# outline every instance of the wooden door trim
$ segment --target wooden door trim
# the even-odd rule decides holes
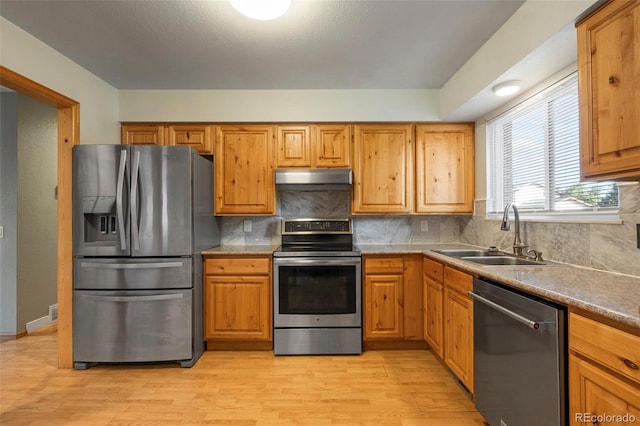
[[[19,93],[54,107],[58,110],[57,140],[58,152],[57,166],[58,192],[57,233],[58,237],[57,252],[57,286],[58,320],[57,324],[58,342],[58,368],[73,368],[72,339],[72,297],[73,293],[72,276],[72,146],[79,144],[80,122],[80,103],[0,65],[0,84]]]

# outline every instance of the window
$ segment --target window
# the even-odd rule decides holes
[[[606,215],[608,220],[618,212],[618,186],[612,181],[580,182],[579,125],[577,75],[574,73],[488,122],[487,131],[487,212],[489,216],[501,214],[506,203],[513,203],[526,216],[571,218],[589,215]]]

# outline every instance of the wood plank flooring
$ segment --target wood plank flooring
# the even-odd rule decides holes
[[[5,425],[237,425],[461,425],[483,425],[484,421],[469,398],[429,351],[369,351],[359,356],[318,356],[276,357],[270,352],[206,352],[192,369],[183,369],[174,364],[134,366],[99,366],[83,371],[57,369],[57,339],[55,331],[47,331],[0,344],[0,424]]]

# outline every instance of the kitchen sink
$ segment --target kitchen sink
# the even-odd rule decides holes
[[[524,265],[535,265],[540,266],[547,264],[544,262],[540,262],[522,258],[507,255],[499,256],[465,256],[461,257],[461,260],[465,260],[484,265],[505,265],[509,266]]]
[[[479,257],[477,256],[485,257],[489,257],[504,256],[507,254],[499,251],[484,250],[474,249],[445,249],[443,250],[433,250],[437,253],[449,256],[462,258],[463,257]]]
[[[482,249],[453,249],[433,250],[437,253],[453,257],[458,259],[472,262],[483,265],[492,266],[502,265],[507,266],[529,265],[534,266],[547,266],[556,265],[559,263],[546,261],[538,261],[521,257],[515,256],[511,254],[491,248],[486,250]]]

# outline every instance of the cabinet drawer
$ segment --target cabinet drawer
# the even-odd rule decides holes
[[[468,292],[473,289],[473,277],[470,275],[449,267],[448,266],[444,268],[444,281],[446,286],[450,288],[454,289],[462,293],[466,296]]]
[[[364,264],[364,268],[365,274],[403,274],[404,268],[404,263],[402,257],[392,258],[365,258]]]
[[[424,275],[435,281],[439,282],[443,282],[443,266],[441,263],[425,258],[423,260],[423,271]]]
[[[217,258],[211,259],[205,259],[205,275],[234,275],[238,274],[245,275],[269,275],[271,258]]]
[[[569,344],[571,349],[602,364],[635,381],[640,383],[640,337],[628,333],[571,312],[569,318]]]

